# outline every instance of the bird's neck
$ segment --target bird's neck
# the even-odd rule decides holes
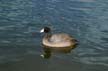
[[[50,33],[45,33],[45,38],[49,38],[48,39],[53,35]]]

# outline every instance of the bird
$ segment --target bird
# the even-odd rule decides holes
[[[42,40],[42,44],[44,47],[45,51],[45,55],[40,55],[43,57],[45,57],[46,55],[46,58],[48,53],[49,55],[48,54],[49,58],[51,54],[49,53],[53,51],[56,52],[62,52],[67,53],[71,51],[71,49],[75,48],[78,43],[78,42],[75,38],[70,35],[66,33],[57,33],[53,34],[50,32],[52,32],[51,28],[46,26],[47,27],[42,28],[40,31],[40,33],[44,33],[44,36]],[[47,50],[48,48],[48,52]]]

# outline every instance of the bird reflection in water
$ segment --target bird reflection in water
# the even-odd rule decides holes
[[[66,54],[71,52],[71,50],[77,47],[78,43],[73,46],[69,47],[56,47],[58,48],[53,47],[43,46],[43,54],[41,54],[41,58],[42,57],[46,59],[49,59],[53,54],[54,53],[61,53]]]

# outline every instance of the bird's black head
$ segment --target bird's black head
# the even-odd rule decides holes
[[[48,27],[44,27],[43,30],[42,28],[40,32],[42,33],[43,32],[48,33],[52,30]]]

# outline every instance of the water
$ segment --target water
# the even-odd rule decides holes
[[[106,0],[5,0],[0,0],[0,71],[34,71],[38,70],[39,71],[66,71],[66,70],[70,71],[74,70],[75,71],[108,71],[108,23],[108,1]],[[41,42],[42,36],[43,35],[39,34],[39,30],[45,26],[49,26],[53,28],[53,32],[57,33],[58,32],[64,32],[74,36],[78,41],[79,39],[79,46],[75,49],[69,54],[57,54],[53,55],[51,59],[47,60],[40,57],[41,52],[42,54],[42,49]],[[36,33],[33,37],[32,33],[34,32]]]

